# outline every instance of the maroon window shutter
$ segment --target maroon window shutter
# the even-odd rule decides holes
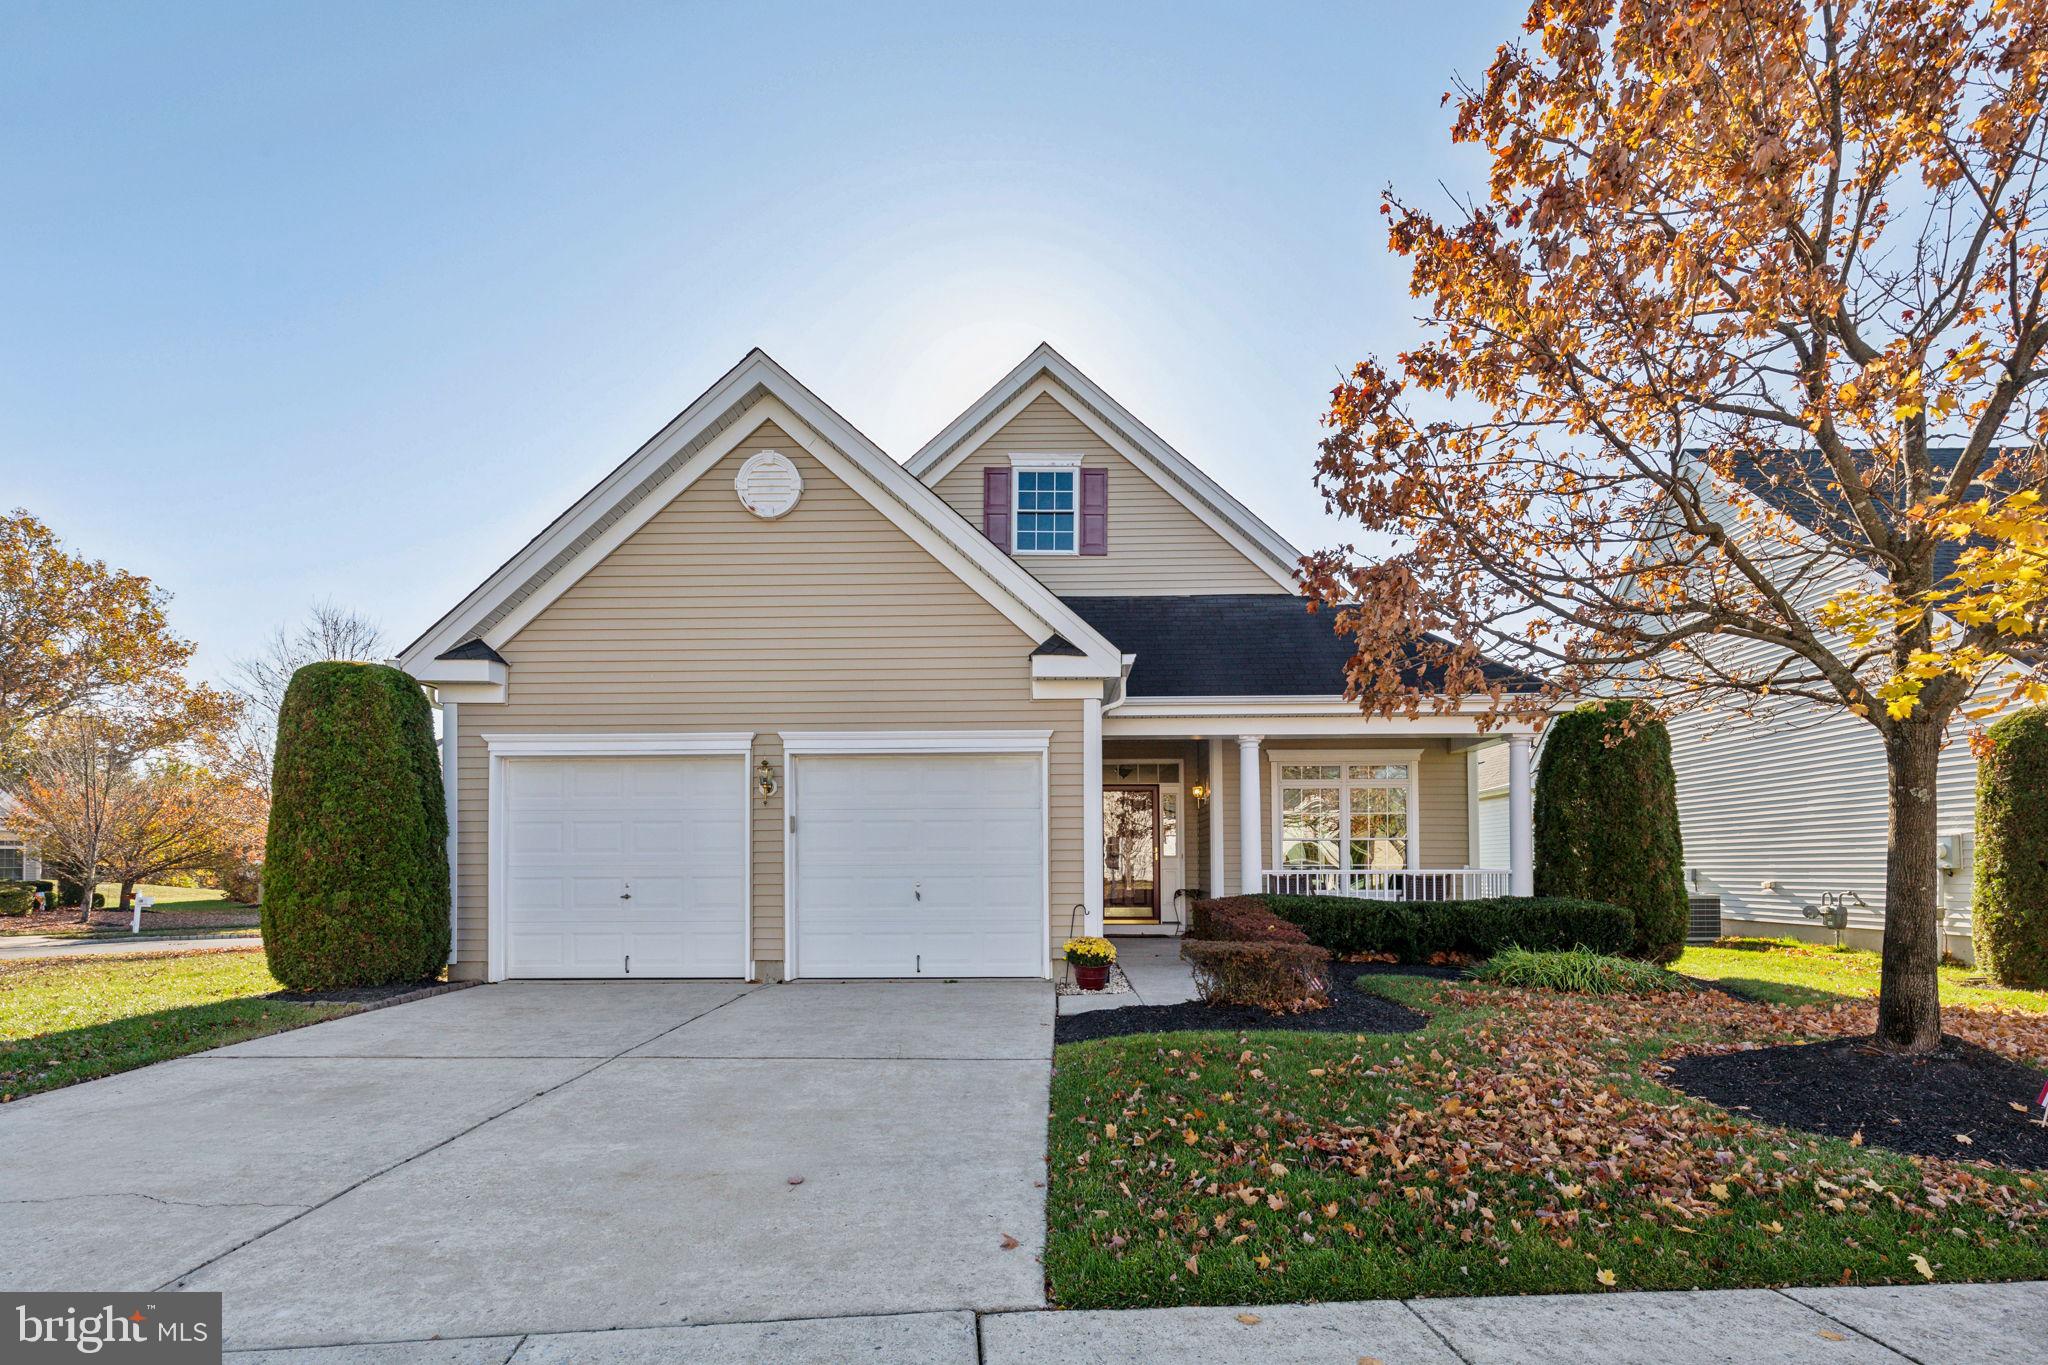
[[[1079,551],[1081,555],[1107,556],[1107,522],[1108,478],[1107,469],[1082,468],[1079,475]]]
[[[982,529],[985,536],[1007,554],[1012,548],[1012,495],[1011,470],[1008,466],[992,467],[983,470],[983,500]]]

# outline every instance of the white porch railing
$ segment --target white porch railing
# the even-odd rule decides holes
[[[1480,868],[1347,870],[1327,868],[1281,868],[1262,871],[1263,890],[1271,894],[1348,896],[1373,899],[1429,901],[1478,899],[1510,895],[1511,876],[1509,870]]]

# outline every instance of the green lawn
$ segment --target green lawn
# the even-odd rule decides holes
[[[1790,1004],[1820,1003],[1832,1000],[1874,998],[1878,991],[1880,962],[1878,953],[1784,940],[1728,938],[1711,947],[1688,947],[1673,969],[1690,976],[1717,981],[1754,998]],[[1986,984],[1973,967],[1947,966],[1940,968],[1940,997],[1943,1004],[2048,1013],[2048,992],[2000,989]]]
[[[1864,1002],[1800,1008],[1744,1003],[1717,992],[1595,998],[1384,976],[1377,989],[1432,1016],[1425,1030],[1406,1035],[1192,1032],[1061,1045],[1056,1051],[1049,1144],[1047,1273],[1052,1300],[1064,1307],[1123,1307],[1458,1295],[2048,1277],[2048,1181],[2037,1175],[1927,1161],[1764,1127],[1660,1086],[1645,1073],[1672,1047],[1867,1032],[1871,1009]],[[1953,1013],[1950,1027],[2048,1064],[2048,1030],[2026,1016]]]
[[[257,998],[280,988],[259,951],[220,951],[136,957],[76,956],[0,962],[0,1102],[353,1012],[356,1006],[297,1004]]]

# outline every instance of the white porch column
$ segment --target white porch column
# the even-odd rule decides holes
[[[441,762],[448,827],[447,844],[450,939],[447,962],[452,965],[457,961],[458,907],[457,872],[459,857],[459,751],[458,704],[451,700],[442,700],[441,705]]]
[[[1085,934],[1092,936],[1101,936],[1104,928],[1104,871],[1102,762],[1102,701],[1098,696],[1083,700],[1084,717],[1082,767],[1083,838],[1082,863]]]
[[[1261,846],[1261,752],[1262,736],[1238,736],[1239,755],[1240,851],[1240,886],[1242,894],[1256,894],[1262,890],[1263,856]]]
[[[1508,738],[1509,789],[1510,893],[1517,896],[1533,896],[1533,807],[1531,775],[1532,736],[1513,735]]]
[[[1207,740],[1209,786],[1207,843],[1209,856],[1208,889],[1210,897],[1222,897],[1228,893],[1226,865],[1226,839],[1221,781],[1225,760],[1224,739],[1214,735]]]

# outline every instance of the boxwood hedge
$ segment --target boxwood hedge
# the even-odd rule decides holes
[[[1424,962],[1436,953],[1456,953],[1485,959],[1508,945],[1537,950],[1584,949],[1601,954],[1625,954],[1636,941],[1636,918],[1627,907],[1595,901],[1539,897],[1506,897],[1450,901],[1385,901],[1350,897],[1274,895],[1263,898],[1275,913],[1303,929],[1311,942],[1338,954],[1389,953],[1404,962]]]
[[[399,669],[373,664],[321,661],[299,669],[288,686],[279,717],[261,913],[264,943],[272,973],[289,988],[303,990],[375,985],[437,976],[445,962],[449,945],[445,804],[429,706],[417,682]]]

